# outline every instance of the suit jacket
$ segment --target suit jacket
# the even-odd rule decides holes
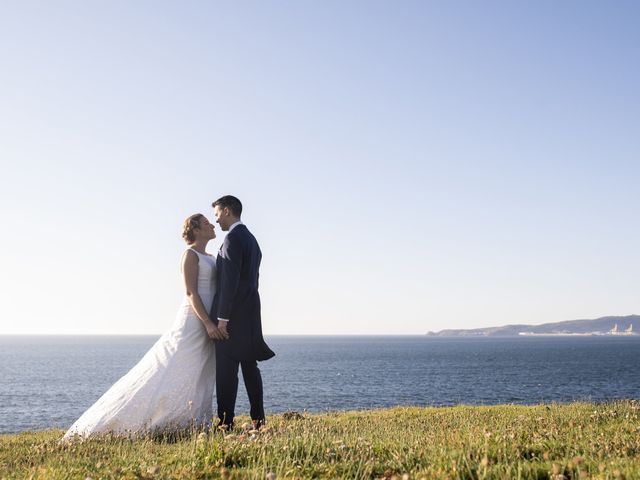
[[[240,224],[227,234],[217,258],[217,289],[213,304],[211,315],[212,319],[223,318],[229,320],[228,324],[229,340],[216,342],[216,347],[220,352],[240,361],[251,360],[266,360],[276,355],[265,343],[262,332],[260,298],[258,293],[259,269],[262,256],[258,243],[245,225]]]

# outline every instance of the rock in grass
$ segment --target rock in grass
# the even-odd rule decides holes
[[[305,418],[298,412],[294,411],[287,411],[289,412],[284,412],[283,415],[284,420],[297,420]]]

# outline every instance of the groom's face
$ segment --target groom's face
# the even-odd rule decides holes
[[[222,231],[228,231],[230,224],[230,214],[228,208],[220,208],[220,206],[214,206],[214,214],[216,218],[216,223],[218,223]]]

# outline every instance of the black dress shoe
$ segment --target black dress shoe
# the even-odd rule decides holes
[[[265,419],[262,419],[258,420],[252,420],[253,425],[253,429],[258,430],[259,430],[265,426]]]
[[[234,423],[226,423],[221,421],[216,424],[216,430],[219,431],[224,431],[229,432],[233,430],[234,428]]]

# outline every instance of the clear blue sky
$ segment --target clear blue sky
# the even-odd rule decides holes
[[[160,333],[172,323],[182,292],[177,265],[183,248],[180,225],[191,212],[211,214],[210,201],[231,192],[245,203],[244,221],[259,239],[264,255],[261,277],[265,333],[418,334],[433,330],[640,313],[638,227],[640,168],[640,5],[636,2],[424,2],[329,1],[271,2],[44,2],[4,2],[0,14],[0,221],[0,333]],[[222,237],[220,230],[209,251],[216,252]]]

